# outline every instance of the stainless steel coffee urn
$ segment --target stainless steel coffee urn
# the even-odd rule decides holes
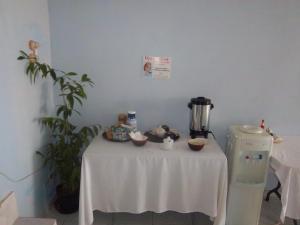
[[[213,109],[214,105],[212,104],[210,99],[203,97],[199,97],[195,98],[192,98],[188,105],[191,111],[190,114],[190,136],[193,138],[199,137],[203,137],[207,138],[209,132],[210,134],[211,132],[209,126],[210,110]]]

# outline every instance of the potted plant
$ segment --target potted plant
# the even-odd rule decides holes
[[[57,177],[59,184],[56,189],[56,193],[55,206],[58,211],[62,213],[71,213],[78,210],[79,202],[80,171],[81,165],[81,157],[82,151],[98,133],[101,129],[100,125],[86,126],[80,127],[70,122],[70,119],[75,112],[80,116],[80,112],[75,109],[78,106],[82,106],[83,101],[87,99],[85,89],[86,85],[93,86],[94,84],[87,74],[79,75],[74,72],[66,72],[52,68],[51,66],[45,63],[40,63],[37,58],[27,54],[23,51],[20,51],[20,55],[17,60],[26,60],[26,74],[34,84],[37,78],[45,79],[49,77],[53,80],[53,85],[57,87],[58,95],[61,99],[61,103],[57,107],[55,116],[40,117],[39,121],[42,126],[48,129],[50,133],[50,140],[43,150],[37,152],[44,160],[45,164],[49,166],[49,177],[53,178]]]

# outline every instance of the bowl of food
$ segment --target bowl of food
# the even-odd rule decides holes
[[[207,145],[207,139],[203,138],[193,138],[195,139],[190,139],[188,140],[188,144],[191,150],[195,151],[199,151],[203,148],[206,143]]]
[[[141,132],[130,132],[129,135],[131,140],[135,146],[142,146],[146,144],[148,140],[148,137],[143,135]]]

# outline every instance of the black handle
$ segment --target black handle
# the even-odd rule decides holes
[[[213,106],[215,105],[211,104],[210,109],[211,110],[215,107]]]
[[[192,104],[190,103],[188,103],[188,108],[192,109]]]

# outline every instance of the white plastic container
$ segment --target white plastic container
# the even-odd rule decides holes
[[[169,137],[168,137],[164,139],[163,138],[162,149],[166,150],[170,150],[173,149],[174,140]]]
[[[128,111],[128,119],[127,121],[128,125],[129,125],[134,128],[137,129],[137,128],[136,112],[134,111]]]

